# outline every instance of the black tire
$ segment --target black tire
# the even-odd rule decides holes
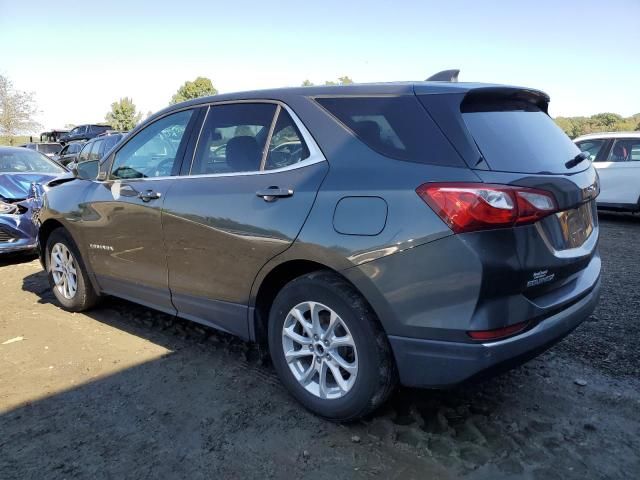
[[[307,409],[327,419],[338,421],[351,421],[367,415],[384,403],[397,384],[397,374],[390,346],[387,338],[370,306],[354,287],[343,278],[335,273],[326,271],[318,271],[296,278],[286,285],[276,296],[269,315],[269,348],[273,364],[282,382],[289,392]],[[282,331],[287,315],[297,305],[308,301],[317,302],[328,307],[338,314],[350,332],[357,350],[358,368],[354,383],[343,397],[331,399],[321,398],[311,393],[297,380],[289,367],[284,353]]]
[[[73,312],[81,312],[89,309],[96,305],[99,299],[98,295],[94,289],[88,277],[84,263],[74,242],[66,230],[62,228],[58,228],[51,233],[47,241],[45,255],[45,262],[46,270],[50,286],[56,298],[65,310]],[[62,244],[67,248],[75,261],[76,269],[77,286],[75,294],[71,298],[67,298],[56,285],[53,277],[51,257],[52,251],[56,244]]]

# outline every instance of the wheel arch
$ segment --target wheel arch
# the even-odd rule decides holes
[[[63,224],[59,221],[55,219],[48,219],[39,227],[38,232],[38,237],[39,253],[40,261],[43,267],[46,268],[45,257],[46,245],[49,237],[53,231],[59,228],[65,228]]]
[[[42,266],[46,271],[46,262],[45,255],[47,242],[52,233],[57,229],[62,228],[72,240],[79,254],[78,261],[84,266],[88,278],[96,292],[100,292],[99,287],[92,270],[89,267],[88,263],[84,260],[83,252],[77,240],[69,229],[60,221],[54,218],[50,218],[41,224],[38,231],[39,256]]]
[[[317,271],[328,271],[340,276],[358,292],[374,313],[383,331],[385,330],[378,313],[366,296],[351,280],[339,271],[325,264],[305,259],[291,259],[274,266],[262,279],[259,283],[254,284],[253,307],[250,311],[249,323],[250,336],[253,340],[262,345],[267,345],[268,318],[271,306],[276,295],[286,284],[298,277]]]

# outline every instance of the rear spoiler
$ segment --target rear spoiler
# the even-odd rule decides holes
[[[499,106],[517,102],[531,104],[548,114],[548,105],[550,98],[547,94],[541,91],[516,87],[485,87],[468,90],[460,106],[461,111],[471,111],[484,110],[484,106],[491,106],[493,109],[500,108]]]
[[[437,73],[427,78],[426,81],[432,81],[453,82],[458,82],[458,76],[461,70],[457,69],[452,69],[450,70],[444,70]]]

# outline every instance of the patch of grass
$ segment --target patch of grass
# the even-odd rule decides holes
[[[0,136],[0,145],[11,145],[15,146],[23,144],[30,142],[30,136],[12,136],[14,137],[6,136]],[[34,135],[33,140],[35,141],[39,141],[39,137]]]

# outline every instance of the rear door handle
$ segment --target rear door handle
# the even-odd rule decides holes
[[[138,197],[145,202],[150,202],[148,201],[153,200],[161,198],[161,194],[162,193],[151,190],[147,190],[138,194]]]
[[[267,188],[259,190],[255,193],[258,197],[262,197],[264,201],[270,202],[275,201],[277,198],[290,197],[294,194],[294,190],[291,188],[281,188],[276,186],[272,186]]]

